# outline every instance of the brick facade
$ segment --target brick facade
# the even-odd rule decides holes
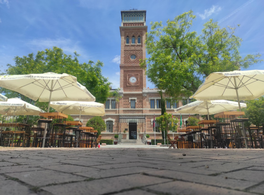
[[[113,123],[113,132],[102,132],[103,139],[113,139],[115,134],[121,134],[123,139],[129,139],[130,123],[137,123],[137,139],[140,139],[143,135],[145,133],[149,134],[152,139],[154,134],[153,127],[153,118],[160,116],[161,110],[160,108],[151,108],[150,101],[160,99],[157,89],[152,89],[146,88],[146,79],[145,70],[142,69],[139,64],[141,59],[146,59],[146,49],[144,44],[147,31],[146,20],[146,11],[122,11],[121,14],[123,19],[125,14],[133,12],[143,16],[144,21],[135,22],[135,21],[125,23],[122,20],[122,24],[120,27],[121,45],[120,68],[120,89],[119,94],[123,97],[116,104],[116,108],[106,109],[106,115],[102,118],[106,121]],[[180,118],[181,117],[174,112],[174,109],[169,108],[166,112],[172,114],[176,117]],[[84,124],[91,117],[83,116]],[[161,139],[161,134],[156,132],[157,139]],[[135,43],[132,43],[132,37],[135,37]],[[135,103],[135,108],[131,108],[133,103]],[[137,80],[130,80],[132,76]],[[183,119],[189,116],[187,115],[183,115]],[[131,55],[136,55],[134,60]],[[138,37],[140,37],[140,43],[138,43]],[[177,106],[181,106],[181,102],[179,102]],[[127,43],[127,36],[129,39],[129,43]]]

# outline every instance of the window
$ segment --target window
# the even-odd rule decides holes
[[[126,44],[129,44],[129,37],[127,35],[126,40]]]
[[[138,41],[137,39],[138,44],[141,44],[141,38],[142,37],[138,36]]]
[[[105,104],[105,109],[110,109],[110,100],[107,100]]]
[[[158,99],[156,101],[156,108],[161,108],[161,101],[162,100]]]
[[[129,57],[132,59],[136,59],[136,55],[133,54]]]
[[[154,110],[155,106],[155,101],[156,100],[152,99],[150,101],[150,108],[153,108]]]
[[[135,44],[135,37],[133,35],[132,40],[132,44]]]
[[[126,22],[136,22],[134,21],[138,22],[142,22],[144,21],[144,17],[143,13],[126,13],[122,16],[124,16],[123,21]]]
[[[116,109],[116,101],[115,100],[111,100],[111,109]]]
[[[106,126],[107,132],[113,132],[113,121],[106,121]]]
[[[167,108],[171,108],[171,101],[170,100],[166,100],[166,102]]]
[[[105,104],[105,109],[116,109],[116,100],[112,99],[108,99]]]
[[[173,103],[173,108],[177,108],[177,102],[175,100]]]
[[[131,106],[131,108],[135,108],[135,100],[133,98],[130,102]]]

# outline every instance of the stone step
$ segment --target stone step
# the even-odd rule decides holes
[[[117,144],[124,145],[144,145],[141,140],[133,140],[121,139],[121,142]]]

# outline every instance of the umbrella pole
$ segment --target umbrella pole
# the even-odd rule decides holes
[[[211,149],[213,147],[212,138],[212,128],[209,133],[210,133],[210,139]],[[209,114],[208,101],[206,101],[207,111],[207,117],[209,121]]]
[[[234,81],[236,93],[237,98],[239,107],[240,112],[241,111],[241,107],[239,98],[237,85],[235,77],[234,76]]]
[[[43,149],[45,146],[46,135],[47,131],[48,125],[46,122],[46,127],[45,127],[43,140],[42,147]],[[51,90],[50,92],[49,101],[48,108],[47,112],[49,112],[50,108],[50,104],[52,92]],[[51,82],[51,89],[52,91],[53,84],[53,79]]]

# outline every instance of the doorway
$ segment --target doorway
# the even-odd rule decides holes
[[[137,123],[133,122],[134,123],[129,123],[129,139],[137,139]]]

